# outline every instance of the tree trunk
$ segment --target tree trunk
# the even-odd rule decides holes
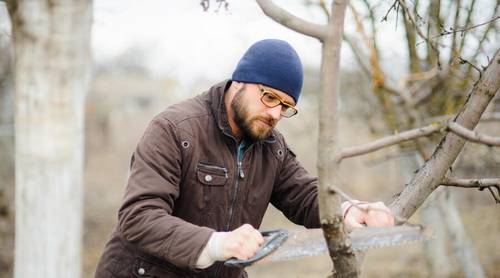
[[[12,273],[14,250],[14,148],[14,95],[12,85],[12,76],[10,71],[12,59],[12,50],[10,37],[11,31],[10,19],[5,4],[0,3],[0,247],[0,269],[3,275],[7,277],[12,277]]]
[[[83,144],[84,103],[89,83],[91,59],[90,52],[90,34],[92,10],[92,2],[84,0],[25,0],[8,2],[13,25],[13,37],[15,57],[14,78],[16,97],[15,131],[16,185],[16,202],[15,277],[81,277],[82,210]]]
[[[330,187],[338,183],[339,160],[338,143],[337,139],[339,95],[340,81],[340,61],[341,45],[344,27],[344,19],[347,0],[333,0],[331,9],[332,13],[328,27],[328,34],[323,41],[322,50],[321,79],[321,90],[319,124],[319,143],[318,163],[320,216],[325,238],[327,242],[334,267],[333,272],[334,277],[359,277],[359,271],[355,255],[349,247],[346,231],[343,226],[343,219],[340,209],[340,196]]]

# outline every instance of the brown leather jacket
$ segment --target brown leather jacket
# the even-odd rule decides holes
[[[213,231],[231,231],[246,223],[259,227],[269,202],[284,213],[291,221],[311,228],[320,226],[317,199],[316,178],[309,175],[296,159],[292,151],[288,148],[282,135],[275,129],[269,138],[251,144],[244,150],[242,161],[238,163],[238,146],[229,126],[224,101],[224,94],[231,82],[225,80],[200,95],[170,107],[154,118],[147,128],[131,159],[130,173],[123,203],[118,213],[119,223],[106,246],[97,268],[95,277],[247,277],[243,269],[226,267],[219,262],[204,270],[195,269],[195,264]]]

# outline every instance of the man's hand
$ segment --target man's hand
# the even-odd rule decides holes
[[[342,205],[344,214],[344,224],[352,228],[357,228],[365,226],[372,227],[385,227],[394,226],[395,220],[393,215],[389,208],[382,202],[368,203],[363,203],[356,200],[355,205],[345,201]]]
[[[222,250],[221,254],[223,259],[229,259],[233,257],[241,260],[245,260],[250,258],[254,256],[259,247],[264,241],[264,239],[259,231],[255,229],[249,224],[244,224],[238,228],[226,234],[222,244]]]
[[[263,237],[259,231],[255,229],[249,224],[245,224],[230,232],[214,232],[211,236],[205,247],[202,251],[196,263],[196,267],[201,269],[206,268],[213,264],[216,261],[224,261],[233,258],[244,260],[248,259],[254,256],[259,247],[264,241]]]

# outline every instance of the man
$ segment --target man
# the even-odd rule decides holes
[[[96,277],[247,277],[243,269],[223,266],[222,261],[234,257],[240,259],[250,258],[264,241],[257,229],[270,202],[289,219],[308,228],[320,228],[317,198],[317,179],[309,175],[299,163],[282,136],[274,127],[282,117],[290,117],[296,114],[303,78],[302,66],[296,51],[287,43],[280,40],[263,40],[252,45],[239,62],[230,80],[217,84],[201,95],[172,106],[154,118],[146,130],[131,159],[130,172],[124,200],[118,214],[119,220],[118,226],[107,245],[97,268]],[[344,221],[349,226],[390,226],[395,223],[392,214],[382,203],[361,204],[366,210],[343,203]]]

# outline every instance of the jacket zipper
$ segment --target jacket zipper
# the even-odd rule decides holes
[[[227,231],[229,231],[232,220],[234,213],[234,209],[239,189],[239,178],[243,179],[244,178],[244,174],[241,167],[242,163],[243,162],[239,161],[237,163],[236,180],[235,185],[235,189],[232,196],[231,205],[229,209],[229,219],[225,229]]]
[[[234,213],[234,209],[239,189],[239,180],[244,178],[244,173],[242,169],[242,161],[244,156],[244,151],[238,146],[237,149],[236,155],[236,159],[237,167],[235,175],[235,189],[231,197],[231,204],[229,210],[229,219],[225,228],[225,231],[229,231],[232,220]],[[215,273],[215,277],[217,277],[221,269],[222,264],[220,264],[216,269]],[[240,152],[243,152],[241,155],[241,160],[239,159],[240,155]]]

